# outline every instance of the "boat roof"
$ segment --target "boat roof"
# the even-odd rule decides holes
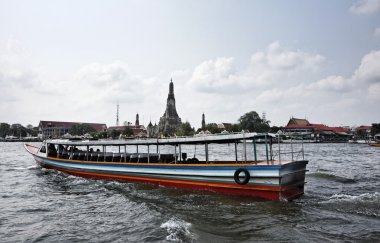
[[[220,134],[216,134],[201,136],[182,137],[166,138],[142,138],[136,139],[114,140],[75,140],[73,141],[65,139],[60,139],[46,140],[46,143],[53,144],[67,145],[74,146],[94,146],[98,145],[105,146],[137,145],[170,145],[189,144],[224,143],[230,143],[241,142],[245,139],[256,139],[268,137],[275,137],[275,134],[267,133],[249,133],[243,132],[245,133]]]

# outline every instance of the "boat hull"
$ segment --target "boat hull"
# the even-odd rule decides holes
[[[287,163],[283,165],[261,165],[249,164],[223,165],[203,164],[195,165],[138,163],[102,162],[77,161],[54,158],[46,158],[38,155],[31,152],[38,164],[43,167],[49,169],[53,169],[77,176],[96,179],[149,183],[164,186],[200,190],[207,190],[227,194],[254,196],[274,200],[281,200],[290,201],[300,196],[304,193],[304,186],[306,167],[307,161],[298,161]],[[249,182],[244,185],[237,184],[234,179],[235,171],[243,167],[249,172],[250,176]]]

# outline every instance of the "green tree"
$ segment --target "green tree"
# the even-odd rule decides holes
[[[4,138],[8,135],[10,134],[10,128],[11,128],[9,124],[5,123],[0,123],[0,137]]]
[[[104,131],[100,131],[102,132],[95,132],[90,135],[92,135],[94,139],[103,139],[108,138],[108,133]]]
[[[228,129],[227,131],[232,132],[237,132],[241,131],[240,124],[232,124]]]
[[[195,131],[194,128],[192,128],[189,122],[184,122],[186,123],[183,123],[176,129],[176,133],[174,133],[178,136],[190,136],[194,135]]]
[[[211,124],[207,124],[205,127],[205,131],[206,130],[213,134],[218,133],[222,132],[220,131],[222,130],[218,128],[217,124],[213,123],[209,123]]]
[[[126,127],[122,134],[126,136],[133,136],[133,132],[131,128],[127,127]]]
[[[76,135],[81,136],[87,133],[92,133],[97,131],[94,128],[87,124],[75,124],[69,129],[69,133],[72,135]]]
[[[121,132],[116,130],[112,130],[108,132],[108,137],[112,137],[110,138],[115,139],[119,137],[121,133]]]
[[[240,128],[246,130],[247,130],[250,132],[267,132],[270,130],[269,121],[266,121],[262,120],[256,111],[252,111],[245,114],[239,118]]]
[[[273,133],[277,133],[281,128],[282,127],[273,126],[271,127],[270,128],[269,132]]]
[[[10,134],[8,135],[12,135],[18,137],[26,137],[27,135],[27,129],[20,124],[16,123],[17,124],[12,124],[10,128]]]
[[[380,123],[373,123],[372,126],[371,131],[371,135],[373,136],[380,133]]]

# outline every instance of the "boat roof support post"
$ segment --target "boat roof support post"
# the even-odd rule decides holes
[[[178,147],[179,145],[179,161],[182,161],[182,154],[181,150],[181,146],[179,143]]]
[[[266,134],[265,137],[265,143],[266,153],[266,157],[267,163],[269,161],[268,146],[268,139]]]
[[[89,146],[87,144],[86,148],[87,152],[86,153],[86,160],[88,161],[89,150]]]
[[[253,140],[253,144],[254,154],[254,160],[257,161],[257,155],[256,144],[256,140],[254,136]]]
[[[237,142],[236,140],[234,144],[235,148],[235,159],[236,163],[238,163],[238,159],[237,150]]]
[[[104,163],[106,160],[106,147],[107,146],[103,145],[103,151]]]
[[[281,156],[280,141],[280,134],[278,134],[278,159],[281,164]]]
[[[243,147],[244,161],[247,162],[247,157],[246,146],[245,131],[243,133]]]
[[[302,155],[304,161],[304,142],[302,137]]]
[[[46,157],[48,157],[48,155],[49,151],[48,146],[50,144],[46,143],[46,150],[45,148],[46,152]]]
[[[208,143],[205,143],[205,149],[206,163],[210,162],[209,161],[208,150]]]
[[[124,162],[126,162],[126,145],[124,145]]]
[[[270,156],[270,160],[273,161],[273,152],[272,148],[273,142],[272,137],[269,138],[269,142]]]
[[[150,163],[150,154],[149,145],[147,145],[148,159],[148,163]]]
[[[293,162],[293,139],[292,141],[293,137],[291,135],[291,157]]]
[[[175,143],[174,148],[174,154],[175,164],[177,164],[177,146]]]

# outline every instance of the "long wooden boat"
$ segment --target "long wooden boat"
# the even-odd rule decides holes
[[[196,137],[189,137],[154,139],[91,141],[45,140],[39,147],[27,144],[24,145],[27,151],[32,154],[37,163],[44,168],[53,169],[82,177],[111,180],[151,183],[160,185],[192,189],[208,190],[228,194],[247,195],[276,200],[291,201],[304,193],[306,165],[308,161],[303,158],[303,148],[302,152],[302,160],[280,161],[281,152],[279,143],[277,156],[279,160],[274,160],[271,140],[273,135],[267,134],[245,133],[225,134]],[[222,161],[209,158],[209,144],[226,144],[235,144],[235,161]],[[194,145],[204,147],[203,159],[199,160],[196,156],[189,158],[181,151],[186,145]],[[256,139],[265,139],[265,156],[263,160],[257,159]],[[243,159],[238,161],[237,143],[243,143]],[[159,148],[163,146],[173,148],[172,152],[161,153]],[[253,159],[248,160],[247,151],[253,151]],[[131,145],[135,148],[136,153],[130,153]],[[146,149],[144,153],[138,151],[142,147]]]

